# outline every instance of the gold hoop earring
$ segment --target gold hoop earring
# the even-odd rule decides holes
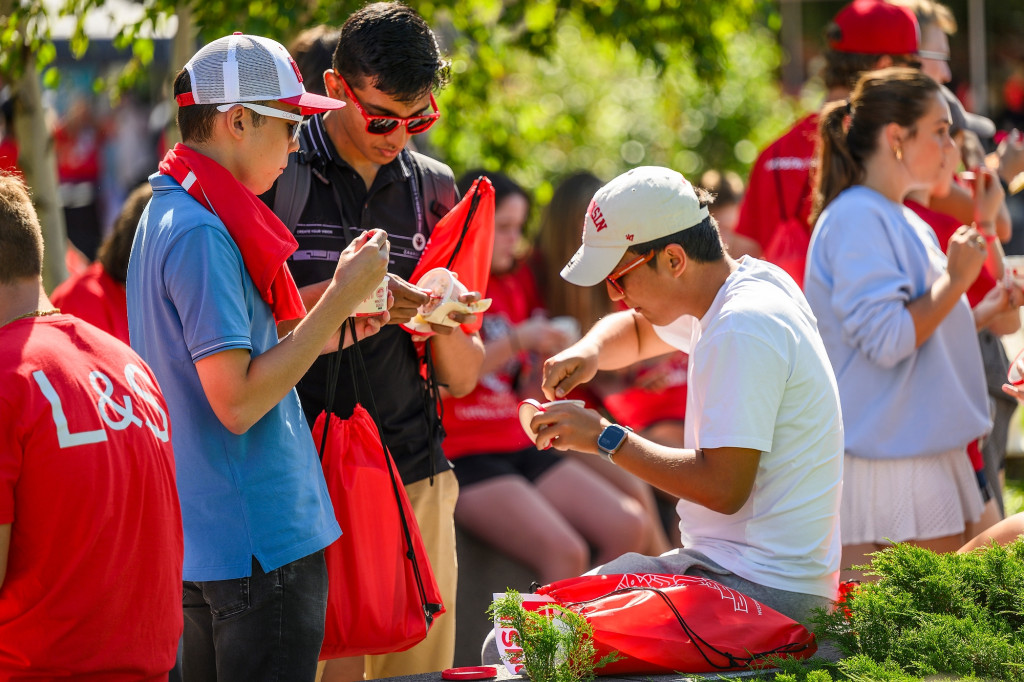
[[[900,147],[895,147],[893,151],[898,161],[902,161],[903,156],[902,153],[902,148]]]

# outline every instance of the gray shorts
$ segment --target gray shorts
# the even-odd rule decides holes
[[[831,609],[833,601],[828,598],[767,587],[747,580],[730,572],[698,551],[682,548],[672,550],[660,556],[647,556],[635,553],[628,553],[592,570],[587,574],[661,573],[665,574],[698,576],[713,580],[738,591],[808,627],[815,608]]]

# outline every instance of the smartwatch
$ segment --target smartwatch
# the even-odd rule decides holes
[[[600,451],[600,455],[609,462],[614,463],[613,456],[619,449],[626,440],[628,433],[633,431],[631,428],[617,424],[611,424],[603,429],[597,441],[597,445]]]

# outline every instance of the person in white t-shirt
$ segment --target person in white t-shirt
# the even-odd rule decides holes
[[[837,595],[841,543],[838,518],[842,475],[843,431],[837,384],[811,310],[794,281],[779,267],[748,256],[736,261],[724,253],[717,226],[707,209],[712,197],[669,168],[639,167],[621,175],[597,192],[587,212],[582,245],[560,274],[577,286],[605,285],[612,300],[622,300],[632,309],[604,317],[578,343],[545,362],[543,390],[549,399],[558,399],[602,370],[616,369],[677,349],[690,354],[685,449],[661,446],[606,420],[595,411],[558,403],[534,417],[531,426],[539,431],[537,445],[597,454],[680,499],[678,509],[683,547],[654,558],[629,553],[595,570],[603,574],[651,572],[706,576],[737,590],[805,624],[816,607],[828,608]]]

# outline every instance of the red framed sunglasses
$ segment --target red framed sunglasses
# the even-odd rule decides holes
[[[655,251],[651,251],[633,260],[614,271],[606,277],[606,281],[621,295],[626,295],[618,280],[631,271],[651,260],[655,256]]]
[[[430,92],[429,99],[433,112],[429,114],[419,115],[410,117],[380,116],[370,116],[365,110],[343,76],[335,69],[335,73],[342,83],[346,95],[352,102],[363,118],[366,124],[366,131],[373,135],[386,135],[391,133],[400,125],[404,125],[411,136],[425,132],[436,122],[440,115],[434,96]]]

